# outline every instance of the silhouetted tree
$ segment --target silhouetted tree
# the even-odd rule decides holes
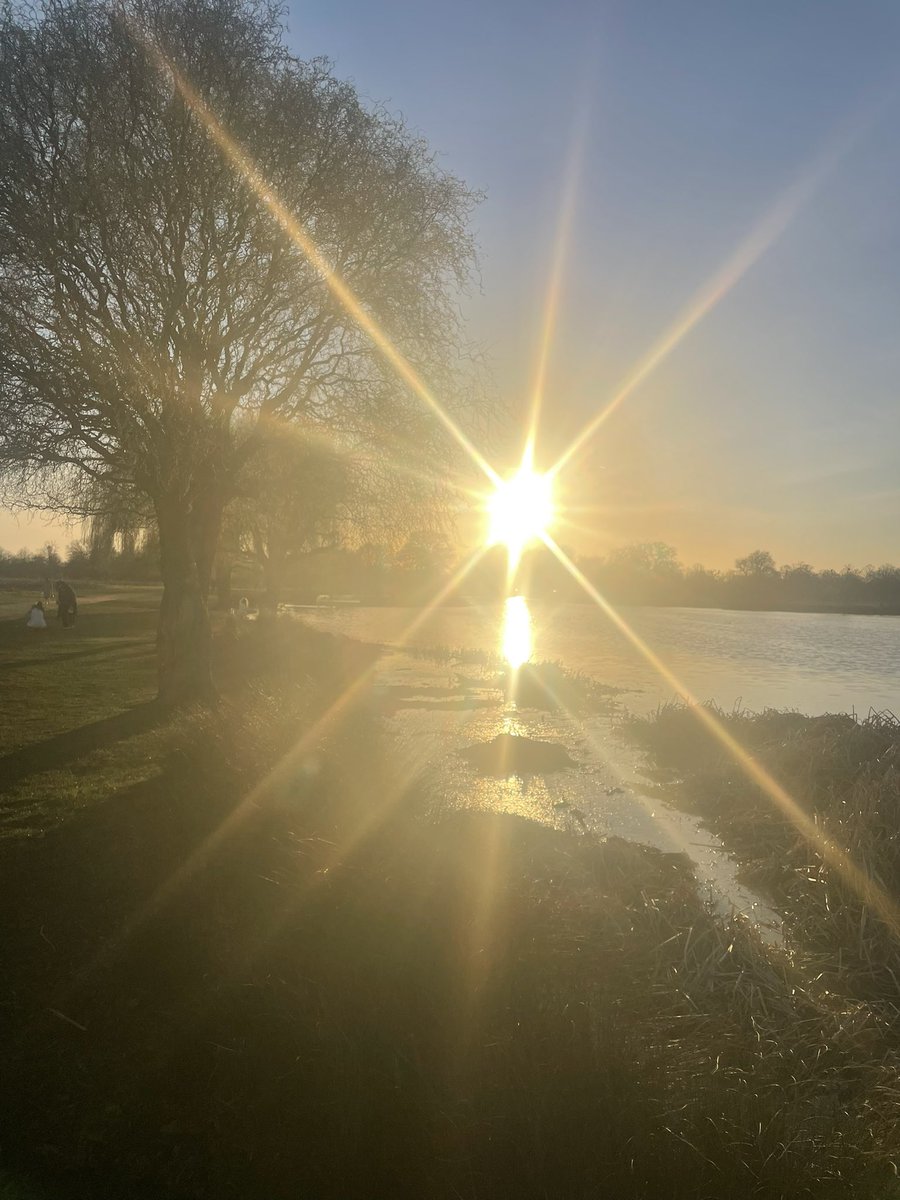
[[[723,577],[720,572],[708,569],[701,564],[694,564],[684,573],[682,594],[684,604],[691,605],[709,606],[721,604],[723,596]]]
[[[866,580],[862,575],[847,564],[840,575],[840,603],[847,605],[859,604],[866,599]]]
[[[83,541],[78,540],[70,543],[67,549],[66,560],[66,573],[73,578],[84,578],[90,574],[90,556],[88,548]]]
[[[778,574],[774,559],[770,552],[761,550],[755,550],[743,558],[737,559],[735,563],[736,571],[741,575],[759,578],[770,578]]]
[[[602,571],[603,585],[614,598],[629,603],[656,603],[673,590],[680,578],[681,570],[675,549],[664,542],[630,544],[613,550],[607,558]]]
[[[866,591],[873,602],[879,606],[887,606],[892,599],[900,595],[900,570],[889,564],[885,564],[877,568],[868,570],[866,577]]]
[[[788,603],[800,605],[814,602],[819,589],[819,578],[813,568],[808,563],[800,563],[782,566],[780,574],[783,584],[782,592]]]
[[[264,0],[55,0],[36,10],[5,6],[0,12],[0,457],[20,465],[18,485],[38,483],[29,494],[44,507],[67,504],[78,475],[147,497],[158,530],[163,592],[158,638],[160,696],[175,701],[210,690],[210,638],[206,598],[222,516],[267,424],[298,419],[367,437],[422,472],[448,456],[444,433],[329,289],[323,275],[274,219],[267,201],[275,194],[444,403],[455,403],[459,321],[454,292],[467,278],[473,249],[466,227],[473,195],[436,166],[425,144],[380,112],[367,111],[322,61],[300,63],[283,46],[279,11]],[[252,187],[188,103],[181,78],[252,159]],[[55,468],[52,488],[42,472]]]
[[[425,597],[438,591],[450,573],[454,553],[446,539],[436,537],[432,528],[413,532],[398,550],[394,559],[397,570],[397,580],[402,599],[406,602],[421,602]]]
[[[236,529],[239,545],[261,566],[266,602],[271,608],[277,606],[288,564],[309,553],[337,546],[352,515],[353,491],[353,462],[327,446],[310,442],[296,431],[273,428],[266,435],[264,444],[248,465],[242,478],[242,496],[229,510],[226,521]]]

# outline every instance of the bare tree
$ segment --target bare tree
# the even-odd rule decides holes
[[[439,477],[403,470],[380,448],[348,438],[323,438],[314,430],[296,423],[271,425],[259,434],[259,448],[240,476],[238,498],[226,509],[223,541],[253,558],[262,570],[267,603],[276,605],[288,566],[313,553],[341,548],[354,550],[371,543],[397,548],[413,530],[436,545],[446,543],[453,512],[453,493]]]
[[[278,11],[264,0],[47,0],[40,10],[0,10],[0,457],[19,466],[19,485],[38,478],[35,503],[65,505],[76,476],[147,497],[158,528],[164,588],[158,638],[160,696],[174,702],[210,691],[210,637],[206,598],[222,516],[268,425],[299,420],[380,448],[426,472],[449,455],[442,430],[328,288],[321,271],[273,219],[267,201],[275,194],[413,367],[451,408],[459,396],[453,364],[460,360],[457,291],[466,282],[474,250],[466,226],[475,196],[435,164],[426,145],[382,112],[369,111],[323,61],[300,62],[285,50]],[[181,76],[253,160],[254,180],[266,180],[262,194],[221,150],[175,82]]]
[[[293,429],[272,430],[261,448],[248,465],[242,480],[242,494],[226,513],[226,521],[235,533],[234,539],[262,570],[267,605],[277,606],[287,565],[301,556],[338,545],[348,535],[353,513],[355,479],[351,458],[296,434]]]
[[[769,551],[755,550],[746,556],[735,561],[735,570],[739,575],[758,579],[772,579],[778,574],[774,558]]]

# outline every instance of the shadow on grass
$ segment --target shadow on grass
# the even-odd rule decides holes
[[[125,641],[116,641],[73,650],[60,649],[59,653],[49,653],[40,657],[15,659],[0,663],[0,673],[13,670],[56,665],[61,662],[107,654],[117,654],[124,650],[140,647],[150,648],[145,638],[133,638]]]
[[[48,631],[28,631],[25,626],[25,615],[0,621],[0,651],[15,650],[27,645],[37,645],[40,640],[47,647],[78,642],[86,638],[117,639],[141,633],[152,634],[157,629],[158,615],[156,609],[111,609],[115,601],[106,601],[80,609],[75,627],[63,631],[51,609],[47,612]]]
[[[87,724],[24,747],[0,758],[0,795],[10,791],[24,780],[38,773],[58,769],[96,750],[108,747],[127,738],[147,731],[162,720],[163,711],[156,701],[151,701],[104,719]]]

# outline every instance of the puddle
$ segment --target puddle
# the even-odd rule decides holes
[[[556,708],[524,708],[508,698],[503,677],[489,672],[458,675],[450,663],[434,663],[396,650],[382,659],[378,688],[407,778],[424,780],[437,812],[460,808],[514,813],[564,830],[614,836],[654,847],[668,853],[686,853],[692,861],[700,885],[723,916],[736,911],[748,917],[770,943],[781,942],[781,918],[738,878],[739,868],[715,835],[701,826],[698,820],[667,805],[641,754],[624,743],[615,730],[615,706],[608,704],[586,716],[571,716]]]

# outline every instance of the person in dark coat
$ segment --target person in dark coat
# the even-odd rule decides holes
[[[57,605],[57,616],[65,629],[74,625],[77,613],[77,599],[73,587],[64,581],[57,581],[56,585]]]

